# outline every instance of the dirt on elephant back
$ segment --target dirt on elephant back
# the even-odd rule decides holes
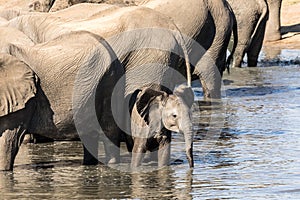
[[[269,48],[271,47],[283,49],[300,49],[300,0],[284,0],[282,1],[281,14],[281,29],[282,39],[278,41],[270,42],[266,42],[264,43],[264,47],[268,47]]]

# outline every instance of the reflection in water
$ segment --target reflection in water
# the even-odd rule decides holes
[[[14,185],[15,181],[14,180],[14,176],[12,172],[1,172],[0,170],[0,193],[3,193],[1,194],[6,195],[2,197],[8,196],[14,192]]]
[[[184,141],[182,135],[174,133],[171,150],[172,161],[176,161],[171,166],[158,170],[145,173],[130,173],[124,172],[100,165],[94,166],[82,166],[82,147],[80,142],[59,142],[22,146],[18,155],[14,172],[0,172],[0,191],[1,199],[48,199],[134,199],[236,199],[267,199],[300,199],[299,187],[300,183],[300,162],[299,158],[300,148],[300,92],[299,65],[292,66],[233,69],[230,75],[224,75],[224,90],[226,95],[221,102],[217,102],[212,106],[203,105],[199,100],[200,107],[195,104],[193,113],[195,133],[194,151],[195,166],[193,170],[189,169],[184,150]],[[195,88],[196,94],[200,92],[200,88]]]

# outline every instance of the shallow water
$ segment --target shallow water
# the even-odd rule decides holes
[[[271,66],[260,63],[258,68],[252,68],[232,69],[230,75],[225,74],[224,79],[222,106],[203,107],[199,110],[196,106],[193,114],[196,134],[194,147],[195,157],[195,166],[194,170],[189,170],[184,151],[184,146],[181,136],[174,134],[171,156],[179,162],[163,169],[142,173],[132,173],[119,171],[106,166],[81,166],[82,150],[80,142],[59,142],[31,145],[23,145],[18,155],[14,172],[0,172],[0,199],[113,199],[135,198],[140,199],[150,198],[155,199],[300,199],[300,72],[300,64]],[[199,88],[195,88],[195,93],[200,94]]]

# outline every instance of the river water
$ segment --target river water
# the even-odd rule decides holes
[[[300,69],[299,62],[279,62],[275,61],[268,63],[261,62],[257,68],[250,68],[232,69],[230,75],[224,74],[223,98],[222,103],[212,106],[202,106],[200,110],[194,105],[195,141],[194,145],[195,161],[195,168],[190,170],[185,156],[183,139],[180,135],[174,134],[171,151],[172,165],[163,169],[141,173],[133,173],[121,171],[103,165],[91,166],[82,166],[82,148],[80,142],[60,142],[22,145],[16,161],[14,172],[0,172],[0,199],[145,199],[149,198],[154,199],[300,199]],[[285,50],[280,55],[280,60],[291,60],[290,56],[299,60],[300,51],[293,51]],[[201,101],[201,90],[195,86],[195,92],[197,100]]]

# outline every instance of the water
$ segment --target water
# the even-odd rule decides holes
[[[224,106],[216,106],[212,110],[202,107],[200,111],[195,109],[194,114],[196,134],[194,147],[195,157],[195,166],[194,170],[189,170],[184,151],[184,146],[181,136],[175,134],[172,146],[172,160],[176,159],[180,162],[160,170],[144,173],[136,173],[122,172],[102,165],[94,166],[81,166],[82,148],[80,142],[59,142],[22,146],[17,158],[14,172],[0,172],[0,199],[116,199],[143,199],[147,198],[158,199],[300,199],[300,74],[300,67],[297,63],[285,65],[271,66],[267,64],[260,63],[261,67],[251,68],[233,69],[230,75],[225,74],[223,92],[225,96],[222,101]],[[288,57],[289,52],[283,52]],[[295,51],[291,51],[294,57]],[[195,88],[196,94],[199,88]]]

